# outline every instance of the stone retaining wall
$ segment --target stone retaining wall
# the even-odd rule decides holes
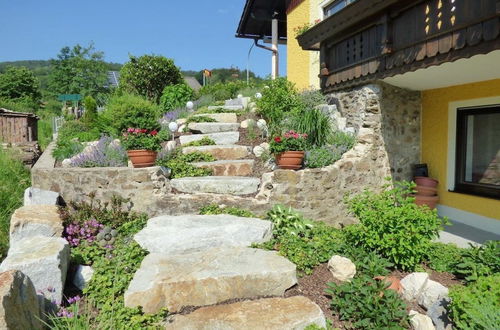
[[[357,134],[357,142],[354,148],[343,155],[339,161],[329,167],[318,169],[307,169],[298,171],[280,170],[264,174],[258,194],[254,197],[240,197],[228,195],[204,194],[178,194],[172,191],[168,179],[158,166],[144,169],[122,168],[54,168],[54,161],[49,159],[50,148],[42,157],[32,170],[33,187],[59,192],[65,200],[85,200],[92,193],[103,202],[109,201],[114,193],[131,200],[135,210],[145,212],[152,216],[164,214],[173,215],[198,212],[199,208],[211,203],[221,204],[249,209],[257,214],[263,214],[275,204],[288,205],[304,213],[305,216],[337,225],[349,224],[355,221],[347,212],[343,201],[346,194],[357,193],[367,188],[379,189],[386,184],[385,177],[391,177],[395,180],[407,180],[411,178],[411,165],[419,162],[420,150],[420,94],[383,84],[365,86],[345,92],[338,92],[328,96],[329,104],[337,106],[336,118],[343,117],[348,128]]]

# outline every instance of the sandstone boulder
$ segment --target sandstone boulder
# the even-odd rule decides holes
[[[63,232],[63,226],[58,207],[54,205],[31,205],[27,206],[23,206],[15,211],[11,218],[10,227],[10,245],[16,245],[19,240],[28,237],[36,236],[57,237],[61,237]]]
[[[177,254],[196,251],[216,247],[245,247],[249,246],[253,243],[261,243],[270,239],[272,234],[272,222],[255,218],[246,218],[229,215],[183,215],[181,216],[160,216],[149,220],[146,227],[134,236],[134,239],[145,249],[152,253]]]
[[[0,274],[0,329],[43,329],[41,319],[39,303],[35,289],[31,280],[24,274],[20,271],[14,270],[10,270]]]
[[[349,259],[341,256],[335,255],[329,260],[328,264],[328,268],[332,274],[334,278],[338,280],[343,282],[345,281],[349,281],[353,278],[356,273],[356,267],[353,262]]]
[[[285,290],[297,283],[295,265],[275,252],[248,248],[215,248],[204,251],[180,255],[167,255],[154,253],[146,256],[125,293],[125,306],[134,308],[141,306],[146,313],[154,313],[165,307],[171,312],[177,312],[188,306],[205,306],[219,303],[231,299],[252,298],[283,295]]]
[[[69,245],[66,240],[62,238],[39,236],[33,236],[22,239],[15,245],[10,247],[7,257],[0,266],[0,272],[12,270],[17,270],[21,271],[30,278],[38,294],[42,295],[50,301],[61,302],[69,262],[70,252]]]
[[[240,124],[240,127],[246,129],[250,127],[251,126],[256,127],[256,121],[253,119],[245,119],[247,120],[243,120]]]
[[[201,308],[190,314],[186,315],[176,315],[170,318],[165,326],[166,329],[206,330],[217,329],[239,329],[243,330],[252,329],[274,329],[272,330],[304,329],[308,326],[315,325],[321,328],[326,328],[326,321],[323,312],[315,303],[304,297],[298,296],[289,298],[271,298],[239,302],[231,304],[206,307]]]

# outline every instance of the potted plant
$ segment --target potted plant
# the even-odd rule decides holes
[[[306,142],[307,134],[301,134],[292,130],[280,136],[275,137],[270,144],[270,152],[275,155],[277,166],[282,169],[291,169],[295,170],[301,168],[304,157],[306,146]]]
[[[151,130],[136,128],[129,128],[123,133],[122,140],[122,145],[127,151],[128,156],[135,168],[140,168],[152,166],[155,164],[157,153],[161,148],[161,143],[169,138],[164,133],[160,134],[157,130]]]

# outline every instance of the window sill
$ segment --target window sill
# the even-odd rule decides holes
[[[482,191],[475,191],[468,189],[462,189],[456,188],[452,190],[450,189],[449,188],[448,192],[453,193],[478,197],[489,198],[489,199],[500,200],[500,189],[497,191],[488,192]]]

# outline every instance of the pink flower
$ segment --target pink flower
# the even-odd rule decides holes
[[[152,130],[150,134],[153,136],[155,136],[159,133],[155,130],[153,130],[153,132]]]
[[[129,133],[133,133],[134,132],[134,128],[128,128],[127,131]]]
[[[281,141],[281,137],[275,137],[274,140],[275,142],[280,143]]]

